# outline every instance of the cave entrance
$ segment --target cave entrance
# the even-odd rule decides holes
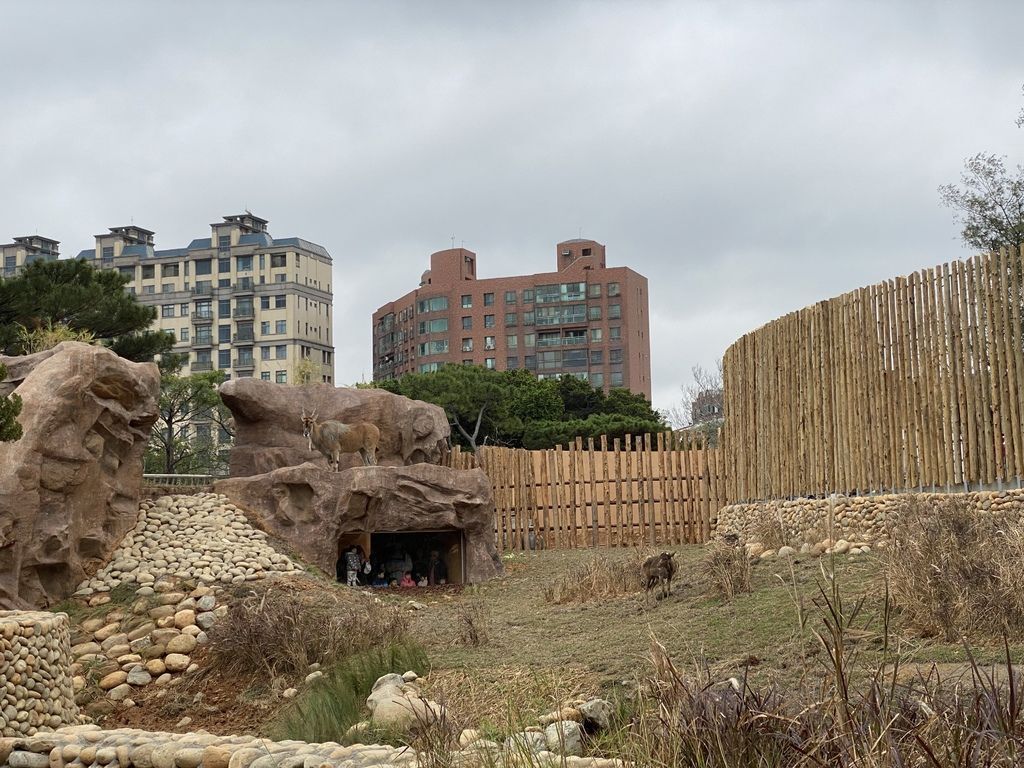
[[[463,532],[455,529],[408,532],[375,532],[370,535],[368,552],[373,568],[370,581],[383,569],[389,582],[395,577],[400,578],[404,570],[411,570],[416,581],[427,575],[431,552],[436,550],[447,574],[446,584],[463,584],[465,571],[465,552]]]

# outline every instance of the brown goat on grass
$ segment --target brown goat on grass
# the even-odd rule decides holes
[[[667,597],[672,591],[671,582],[676,570],[676,565],[674,559],[676,553],[663,552],[645,559],[642,565],[642,581],[645,589],[648,593],[657,585],[661,585],[661,598]]]
[[[340,471],[340,459],[342,454],[359,452],[365,465],[371,466],[376,464],[376,453],[380,435],[378,427],[372,423],[364,422],[349,424],[332,420],[317,422],[316,411],[307,416],[304,409],[302,414],[303,434],[309,441],[310,450],[315,448],[328,458],[329,464],[334,471]]]

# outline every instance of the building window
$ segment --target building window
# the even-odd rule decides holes
[[[275,350],[275,355],[277,359],[285,359],[287,356],[287,345],[276,345]]]
[[[252,271],[252,255],[247,255],[245,256],[240,256],[236,257],[236,271]]]
[[[261,335],[270,335],[270,321],[261,321],[260,328]]]
[[[230,235],[222,235],[218,237],[218,247],[221,249],[225,249],[230,247]]]
[[[189,342],[189,327],[182,327],[178,335],[178,340],[181,342]]]
[[[496,347],[496,336],[485,336],[484,341],[485,345],[484,350],[494,350]]]
[[[218,299],[218,316],[222,318],[231,318],[231,306],[230,299]]]
[[[515,291],[506,291],[504,294],[504,300],[506,304],[513,304],[517,303],[517,295]]]
[[[462,308],[472,308],[472,295],[461,295],[461,304]]]
[[[473,338],[462,338],[462,352],[469,352],[473,351]]]
[[[278,254],[271,254],[270,263],[271,268],[281,268],[286,267],[286,253],[280,253]]]
[[[591,384],[596,388],[603,387],[604,381],[604,376],[603,372],[591,372],[589,378]]]
[[[174,292],[175,288],[173,283],[163,283],[161,286],[161,292],[163,293]]]
[[[472,330],[472,316],[466,316],[462,318],[462,330]]]
[[[129,283],[135,279],[135,267],[119,267],[118,271]],[[12,260],[9,265],[12,269],[15,265],[13,261],[13,257],[6,257]]]
[[[620,284],[616,282],[608,284],[608,296],[611,297],[619,296],[621,292],[620,289]]]
[[[107,246],[101,248],[101,255],[103,260],[108,260],[113,259],[114,255],[114,250],[113,246]]]
[[[419,364],[419,372],[424,373],[428,373],[435,372],[439,370],[444,366],[444,362],[430,362],[430,363]]]
[[[212,272],[212,259],[200,259],[195,261],[195,275],[210,275]]]
[[[141,269],[142,275],[143,280],[149,279],[153,279],[155,276],[155,265],[143,265]]]
[[[516,370],[519,366],[519,360],[518,356],[509,356],[506,360],[506,370]]]
[[[270,360],[272,348],[269,346],[261,346],[260,348],[261,360]]]
[[[622,348],[618,349],[613,349],[609,350],[609,363],[613,365],[620,364],[623,362]]]
[[[261,310],[270,310],[270,296],[264,295],[260,297],[260,306]]]
[[[528,355],[524,357],[524,367],[528,370],[536,370],[537,366],[536,355]]]
[[[170,318],[175,316],[173,304],[166,304],[161,306],[161,317],[166,318]]]
[[[283,384],[287,383],[287,370],[277,370],[275,373],[275,379],[276,383]]]
[[[601,342],[603,339],[603,330],[599,328],[591,328],[590,331],[590,336],[591,342]]]
[[[462,362],[463,365],[472,365],[474,361],[471,359],[463,359]]]
[[[223,370],[229,369],[231,365],[231,349],[222,349],[218,351],[218,367]]]
[[[599,283],[593,283],[588,285],[588,296],[591,298],[600,298],[602,294],[602,285]]]
[[[617,340],[621,339],[621,327],[615,326],[617,327],[609,327],[609,340]]]
[[[495,315],[484,315],[484,328],[491,328],[495,326]]]
[[[615,372],[611,372],[609,378],[611,387],[623,387],[623,375],[621,371],[617,371]]]
[[[603,350],[590,350],[590,365],[594,366],[597,365],[602,365],[604,358],[603,354]]]
[[[448,318],[440,318],[428,321],[420,321],[418,325],[418,333],[422,335],[433,333],[443,333],[448,331]]]
[[[286,282],[287,275],[284,273],[279,273],[274,276],[274,283],[282,283]]]
[[[531,310],[523,313],[523,326],[531,326],[535,324],[535,310]]]
[[[231,270],[230,262],[230,258],[218,258],[218,273],[224,274],[225,273],[229,273]]]
[[[448,301],[447,297],[435,297],[430,299],[420,300],[417,305],[417,309],[419,313],[439,311],[443,311],[448,309]]]
[[[218,278],[218,288],[227,288],[231,287],[231,278]]]
[[[489,358],[485,358],[485,368],[493,370],[495,367],[495,361],[496,359],[492,357],[487,357]]]
[[[513,327],[517,325],[518,317],[516,312],[505,313],[505,325],[508,326]]]
[[[420,356],[425,356],[441,354],[447,354],[449,350],[448,341],[446,340],[442,340],[440,341],[433,341],[422,343],[418,347]]]
[[[621,304],[610,304],[608,308],[609,309],[608,316],[609,319],[621,319]]]
[[[260,374],[260,379],[263,381],[268,381],[268,383],[271,379],[271,375],[269,371],[262,371]]]
[[[286,294],[282,295],[275,295],[275,309],[286,308],[287,304],[287,295]]]
[[[518,336],[514,335],[506,335],[506,345],[508,349],[512,350],[518,348]]]
[[[218,325],[218,343],[231,343],[231,325]]]
[[[484,306],[494,306],[494,293],[484,293],[483,300]]]
[[[534,347],[535,345],[536,335],[533,333],[528,333],[524,335],[524,345],[527,347]]]
[[[279,320],[275,322],[275,334],[283,334],[287,333],[287,320]]]
[[[161,264],[161,275],[163,278],[174,277],[178,277],[180,272],[180,265],[177,263]]]
[[[588,320],[592,321],[601,320],[602,316],[602,309],[600,305],[588,306]]]
[[[143,293],[146,294],[155,294],[155,286],[151,285],[148,285],[143,287]]]

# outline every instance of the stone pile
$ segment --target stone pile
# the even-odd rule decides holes
[[[501,743],[487,739],[477,729],[465,729],[460,734],[458,744],[466,760],[477,758],[482,765],[576,765],[597,768],[614,768],[621,765],[619,761],[594,757],[582,757],[587,734],[595,734],[610,727],[613,709],[610,702],[597,698],[586,700],[582,699],[566,702],[559,709],[541,716],[537,725],[512,734]],[[418,684],[420,677],[410,670],[403,675],[393,674],[384,675],[376,681],[366,702],[371,715],[369,720],[358,723],[350,729],[348,736],[352,739],[374,727],[393,731],[412,732],[446,721],[446,713],[443,706],[424,697]]]
[[[863,544],[870,546],[888,539],[898,522],[900,509],[911,499],[926,503],[940,502],[954,495],[980,514],[1024,516],[1024,489],[997,491],[982,491],[959,494],[924,493],[920,494],[890,494],[852,497],[840,496],[818,499],[805,498],[756,502],[726,506],[718,513],[717,534],[736,533],[744,543],[760,543],[761,531],[774,529],[788,545],[799,548],[804,545],[822,552],[832,550],[842,542],[850,545],[847,550],[863,549]]]
[[[170,683],[176,676],[198,668],[190,656],[198,647],[208,642],[207,630],[228,610],[226,605],[219,606],[212,587],[203,584],[187,594],[178,590],[172,581],[161,580],[152,587],[139,587],[137,600],[126,610],[116,609],[103,616],[83,621],[77,626],[70,651],[73,661],[70,668],[74,690],[82,702],[93,698],[97,690],[108,699],[131,707],[136,691],[150,684],[163,685]]]
[[[0,652],[2,656],[0,667],[0,736],[33,736],[39,731],[77,723],[80,717],[74,698],[69,670],[70,660],[70,633],[67,615],[42,612],[0,611]]]
[[[312,768],[322,766],[336,766],[340,768],[419,768],[438,764],[435,757],[428,756],[420,759],[413,750],[405,747],[355,744],[347,747],[332,742],[318,744],[295,741],[275,742],[250,736],[218,736],[204,732],[182,734],[125,729],[103,730],[94,725],[80,725],[32,737],[0,738],[0,763],[15,768],[49,768],[66,765],[153,768]],[[542,751],[527,764],[518,756],[490,758],[476,740],[454,755],[451,764],[470,768],[522,766],[560,768],[621,768],[621,761],[590,757],[561,756]]]
[[[161,578],[193,579],[206,584],[227,584],[255,580],[273,572],[287,573],[299,570],[294,563],[271,547],[264,532],[254,529],[240,510],[223,495],[207,493],[193,495],[173,495],[145,501],[140,504],[136,525],[123,539],[106,566],[80,585],[75,597],[107,592],[124,582],[150,588]]]

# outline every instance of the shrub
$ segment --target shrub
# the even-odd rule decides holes
[[[246,593],[233,600],[226,616],[213,627],[210,638],[210,652],[213,663],[238,672],[248,672],[264,668],[271,676],[306,673],[311,663],[329,665],[357,652],[377,647],[388,647],[403,640],[408,627],[408,614],[397,607],[380,604],[367,596],[325,587],[309,579],[294,577],[266,581],[247,588]]]
[[[271,729],[274,739],[294,739],[314,743],[346,741],[348,729],[363,719],[366,699],[375,680],[388,673],[401,674],[410,669],[426,673],[429,664],[425,652],[415,645],[398,644],[359,653],[336,665],[311,685],[281,714]],[[382,740],[394,743],[399,735],[374,731],[371,743]],[[366,739],[368,734],[361,734],[359,740]]]
[[[489,643],[488,616],[483,604],[480,601],[461,605],[456,611],[456,618],[458,634],[458,644],[475,648]]]
[[[629,595],[642,591],[643,587],[641,576],[643,560],[654,552],[634,547],[624,559],[607,555],[595,555],[583,564],[574,568],[557,581],[545,588],[545,598],[547,602],[557,604],[573,602],[587,602],[593,600]]]
[[[752,564],[743,546],[723,541],[717,541],[712,544],[703,564],[711,594],[730,602],[736,595],[751,592]]]
[[[91,344],[95,342],[95,336],[91,331],[83,329],[73,329],[66,324],[49,321],[45,325],[31,330],[21,327],[18,333],[18,341],[21,345],[24,354],[30,354],[48,350],[65,341],[77,341]]]
[[[885,574],[895,603],[908,625],[926,636],[942,636],[945,640],[997,638],[1004,634],[1019,638],[1024,632],[1024,527],[1021,522],[972,508],[966,500],[954,497],[934,502],[911,496],[899,510],[892,542],[884,561]]]
[[[778,514],[766,510],[756,517],[751,524],[748,535],[749,541],[761,543],[768,550],[776,550],[789,543],[783,524]]]

